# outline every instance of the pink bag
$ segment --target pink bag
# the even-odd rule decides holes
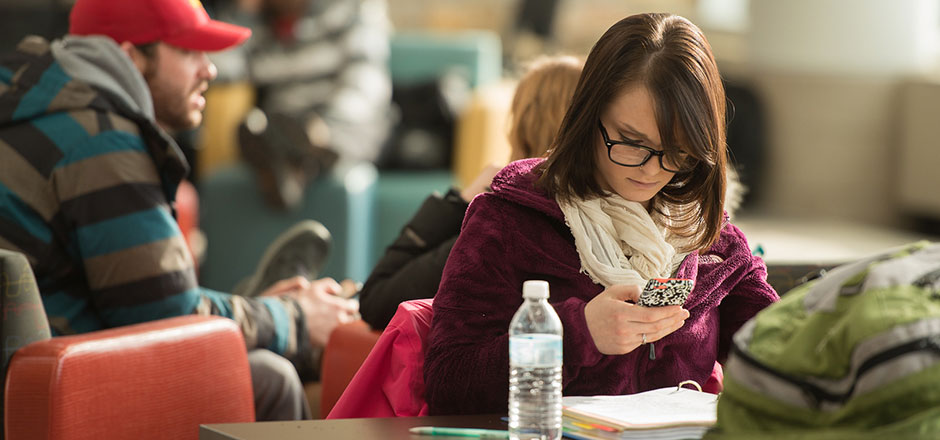
[[[723,369],[721,364],[716,361],[713,367],[711,375],[707,381],[702,387],[702,391],[714,394],[719,394],[723,389]]]
[[[424,399],[423,363],[426,337],[430,327],[432,315],[432,299],[410,300],[401,303],[389,324],[327,417],[328,419],[347,418],[424,416],[428,414],[428,406]]]

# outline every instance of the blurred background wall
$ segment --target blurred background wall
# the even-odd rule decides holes
[[[940,0],[388,0],[388,13],[396,32],[485,30],[498,35],[502,45],[504,78],[513,78],[523,62],[541,53],[586,55],[597,38],[616,20],[639,11],[669,11],[689,18],[703,29],[712,45],[736,111],[737,139],[729,138],[733,158],[749,191],[739,216],[743,229],[757,241],[774,241],[764,235],[802,224],[788,236],[776,238],[777,248],[813,233],[821,241],[891,243],[926,235],[940,236],[940,57]],[[10,49],[27,32],[52,37],[61,35],[66,27],[70,0],[0,0],[0,49]],[[494,101],[493,107],[506,108],[510,91],[478,92],[477,99]],[[858,225],[865,226],[849,236],[837,235]],[[880,232],[896,239],[877,241]]]
[[[940,139],[933,119],[940,115],[940,102],[923,98],[936,88],[940,15],[937,0],[661,0],[524,1],[398,0],[389,10],[397,28],[485,28],[501,33],[508,66],[539,51],[585,54],[608,26],[628,14],[645,11],[667,11],[686,16],[699,25],[709,37],[725,79],[754,93],[765,119],[763,145],[741,146],[734,153],[745,180],[752,189],[745,209],[767,215],[834,218],[910,229],[940,216],[940,171]],[[555,9],[547,40],[535,45],[515,28],[522,8],[539,3]],[[760,155],[755,163],[742,163],[740,156]],[[760,152],[739,151],[748,148],[762,148]]]

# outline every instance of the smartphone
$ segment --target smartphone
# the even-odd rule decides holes
[[[649,280],[642,292],[639,299],[638,305],[649,307],[656,307],[674,305],[683,305],[692,290],[694,285],[694,281],[690,279],[676,278],[655,278]]]

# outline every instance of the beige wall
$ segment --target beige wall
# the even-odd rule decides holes
[[[887,224],[898,220],[893,201],[893,169],[891,151],[898,147],[895,123],[898,85],[897,80],[866,78],[850,78],[822,75],[761,73],[750,78],[765,102],[768,124],[766,194],[761,207],[770,213],[792,216],[835,217]]]
[[[901,182],[900,178],[912,168],[900,168],[897,154],[911,125],[902,112],[902,93],[909,78],[936,69],[936,56],[931,53],[940,23],[938,0],[749,0],[749,29],[709,29],[704,21],[700,23],[710,40],[725,75],[753,83],[766,108],[768,132],[763,194],[759,208],[773,215],[836,218],[888,225],[903,225],[909,206],[901,210],[900,187],[940,194],[940,188],[920,188],[920,182]],[[698,22],[699,0],[562,0],[556,27],[560,45],[547,50],[584,54],[611,23],[631,13],[650,10],[675,12]],[[395,0],[390,10],[398,28],[488,28],[506,35],[516,9],[517,1],[481,0]],[[916,143],[925,143],[939,152],[934,158],[912,161],[925,169],[940,170],[940,141],[919,134]],[[940,115],[940,102],[920,99],[917,114]],[[932,127],[929,122],[923,122],[919,133]],[[903,199],[908,205],[924,196]]]
[[[506,36],[512,25],[520,2],[516,0],[389,0],[389,12],[393,23],[397,29],[490,29]],[[555,25],[560,45],[555,49],[567,52],[587,52],[593,44],[608,27],[619,19],[634,13],[649,11],[667,11],[690,17],[695,13],[696,0],[561,0]]]
[[[936,0],[896,0],[889,2],[874,0],[751,0],[746,65],[768,108],[769,140],[768,196],[765,205],[769,211],[795,215],[833,217],[883,224],[901,224],[905,220],[897,199],[899,169],[895,153],[901,150],[903,133],[900,116],[902,84],[911,77],[932,69],[936,60],[935,48],[940,20]]]
[[[940,218],[940,119],[940,77],[935,76],[915,79],[907,82],[902,86],[901,97],[902,106],[899,116],[900,137],[898,141],[900,145],[895,161],[899,164],[897,168],[897,201],[902,210],[919,215]]]

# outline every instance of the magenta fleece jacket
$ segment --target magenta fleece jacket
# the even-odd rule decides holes
[[[744,322],[780,297],[766,281],[766,266],[760,258],[752,255],[743,233],[729,222],[723,227],[719,241],[708,252],[691,254],[681,263],[676,276],[695,279],[695,287],[685,305],[691,314],[682,328],[655,343],[656,357],[651,361],[648,345],[623,355],[601,355],[589,334],[584,313],[584,305],[604,289],[580,271],[580,264],[574,241],[556,201],[535,188],[535,167],[543,159],[528,159],[511,163],[494,178],[492,192],[480,195],[470,204],[460,234],[447,261],[433,305],[434,313],[425,361],[426,398],[432,415],[506,412],[508,396],[508,328],[512,316],[522,302],[521,288],[524,280],[541,279],[550,282],[550,300],[563,324],[563,395],[612,395],[634,393],[677,384],[689,378],[703,385],[709,377],[715,361],[726,357],[732,335]]]

